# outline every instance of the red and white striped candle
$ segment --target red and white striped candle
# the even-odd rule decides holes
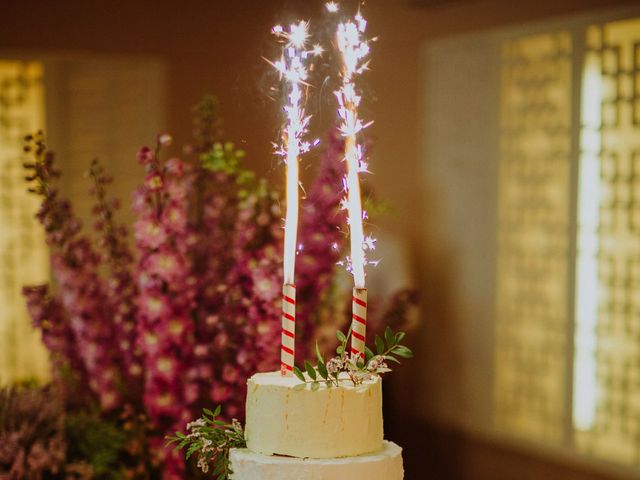
[[[296,310],[295,306],[296,290],[294,285],[288,284],[284,284],[282,294],[282,322],[281,345],[281,371],[282,375],[286,375],[293,370],[295,359],[295,320]]]
[[[351,352],[354,355],[364,358],[366,334],[367,312],[367,290],[364,288],[353,288],[352,307],[352,329]]]

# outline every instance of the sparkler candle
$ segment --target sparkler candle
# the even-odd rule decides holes
[[[308,33],[308,23],[301,21],[296,24],[291,24],[287,32],[282,26],[275,26],[272,31],[277,37],[283,39],[283,52],[281,58],[274,62],[270,62],[279,73],[287,89],[287,101],[284,107],[286,122],[283,129],[282,144],[277,147],[276,153],[284,157],[286,168],[286,206],[283,271],[284,269],[284,279],[282,305],[281,372],[284,376],[293,370],[295,356],[295,284],[294,280],[299,200],[299,156],[309,150],[311,144],[302,138],[306,132],[309,119],[304,110],[305,92],[311,57],[321,53],[321,49],[317,47],[307,51]]]
[[[345,139],[345,158],[347,165],[347,174],[345,184],[347,195],[346,203],[350,233],[350,266],[354,279],[352,310],[352,328],[351,353],[364,358],[366,328],[367,306],[367,292],[365,288],[365,249],[374,244],[373,239],[365,239],[363,228],[363,220],[365,216],[362,209],[359,179],[359,173],[367,170],[363,157],[362,148],[357,139],[357,134],[370,124],[363,124],[357,115],[361,97],[357,94],[355,78],[367,68],[366,58],[369,53],[369,45],[364,35],[366,28],[366,21],[359,12],[353,19],[338,24],[336,38],[337,47],[341,54],[342,66],[340,88],[335,92],[338,102],[338,113],[340,120],[340,130]],[[330,12],[338,9],[328,7],[331,3],[326,6]]]

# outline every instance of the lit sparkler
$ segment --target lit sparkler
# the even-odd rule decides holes
[[[372,122],[363,123],[357,114],[361,99],[356,87],[356,78],[368,67],[369,42],[364,35],[368,24],[359,12],[353,18],[338,24],[336,35],[336,45],[341,54],[342,66],[340,87],[335,93],[338,103],[339,128],[345,139],[345,159],[347,163],[347,176],[343,183],[348,196],[343,203],[347,207],[350,236],[350,257],[347,262],[354,279],[353,299],[352,306],[353,312],[351,353],[364,358],[364,349],[366,332],[367,294],[365,279],[366,251],[375,248],[375,239],[364,236],[363,221],[367,214],[362,210],[359,180],[359,173],[368,171],[368,167],[363,158],[362,145],[358,143],[357,135]],[[337,11],[337,5],[327,4],[327,10],[331,12]]]
[[[284,275],[282,313],[281,374],[286,375],[293,369],[295,352],[295,284],[294,280],[299,202],[299,157],[309,150],[312,144],[304,139],[310,117],[306,115],[304,105],[306,97],[305,93],[311,58],[322,53],[321,47],[317,46],[307,49],[308,39],[308,22],[301,21],[289,26],[288,30],[280,26],[273,27],[272,33],[284,41],[282,56],[274,62],[270,62],[280,75],[287,88],[287,101],[284,107],[286,121],[282,136],[282,144],[277,146],[276,153],[284,158],[286,165],[286,207],[284,245],[284,260],[283,265]]]

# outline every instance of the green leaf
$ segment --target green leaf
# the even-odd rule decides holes
[[[368,363],[370,359],[374,356],[374,354],[369,347],[365,346],[365,363]]]
[[[186,459],[189,459],[193,454],[194,453],[199,450],[201,446],[200,443],[194,443],[190,445],[185,455]]]
[[[203,408],[203,410],[204,414],[205,414],[212,417],[215,416],[213,412],[207,408]]]
[[[316,372],[312,365],[308,361],[304,361],[304,365],[306,372],[310,378],[314,381],[315,381],[317,377]]]
[[[328,372],[325,364],[323,361],[319,361],[317,365],[318,372],[323,379],[327,381],[328,376]]]
[[[400,331],[395,334],[395,336],[396,344],[400,344],[405,337],[406,336],[406,332]]]
[[[385,355],[384,358],[386,360],[394,362],[398,364],[400,364],[400,361],[396,358],[390,355]]]
[[[343,345],[339,345],[336,349],[336,353],[339,355],[342,355],[344,351],[344,347]]]
[[[319,348],[318,342],[316,340],[315,347],[316,353],[318,361],[318,363],[324,363],[324,359],[321,352]]]
[[[220,415],[221,411],[221,405],[217,405],[213,413],[213,416],[216,417]]]
[[[342,331],[338,330],[336,332],[337,339],[342,343],[345,343],[346,341],[346,337]]]
[[[384,343],[382,339],[379,335],[375,335],[375,342],[376,350],[378,355],[382,355],[384,353],[385,349]]]
[[[413,352],[407,347],[401,345],[394,348],[391,353],[392,353],[402,358],[412,358],[413,356]]]
[[[387,347],[388,350],[396,345],[395,336],[392,330],[388,325],[385,329],[385,340]]]
[[[301,381],[306,383],[306,379],[304,376],[304,375],[300,369],[296,366],[293,367],[293,372],[296,377]]]

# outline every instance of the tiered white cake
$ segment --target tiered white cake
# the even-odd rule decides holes
[[[298,378],[282,376],[279,372],[258,373],[248,380],[245,430],[248,448],[231,450],[230,458],[234,480],[335,480],[345,478],[365,478],[369,480],[401,480],[403,476],[401,448],[390,442],[383,441],[382,402],[381,379],[377,377],[356,387],[345,382],[339,387],[328,387],[322,384],[313,390],[309,384],[304,388]]]

